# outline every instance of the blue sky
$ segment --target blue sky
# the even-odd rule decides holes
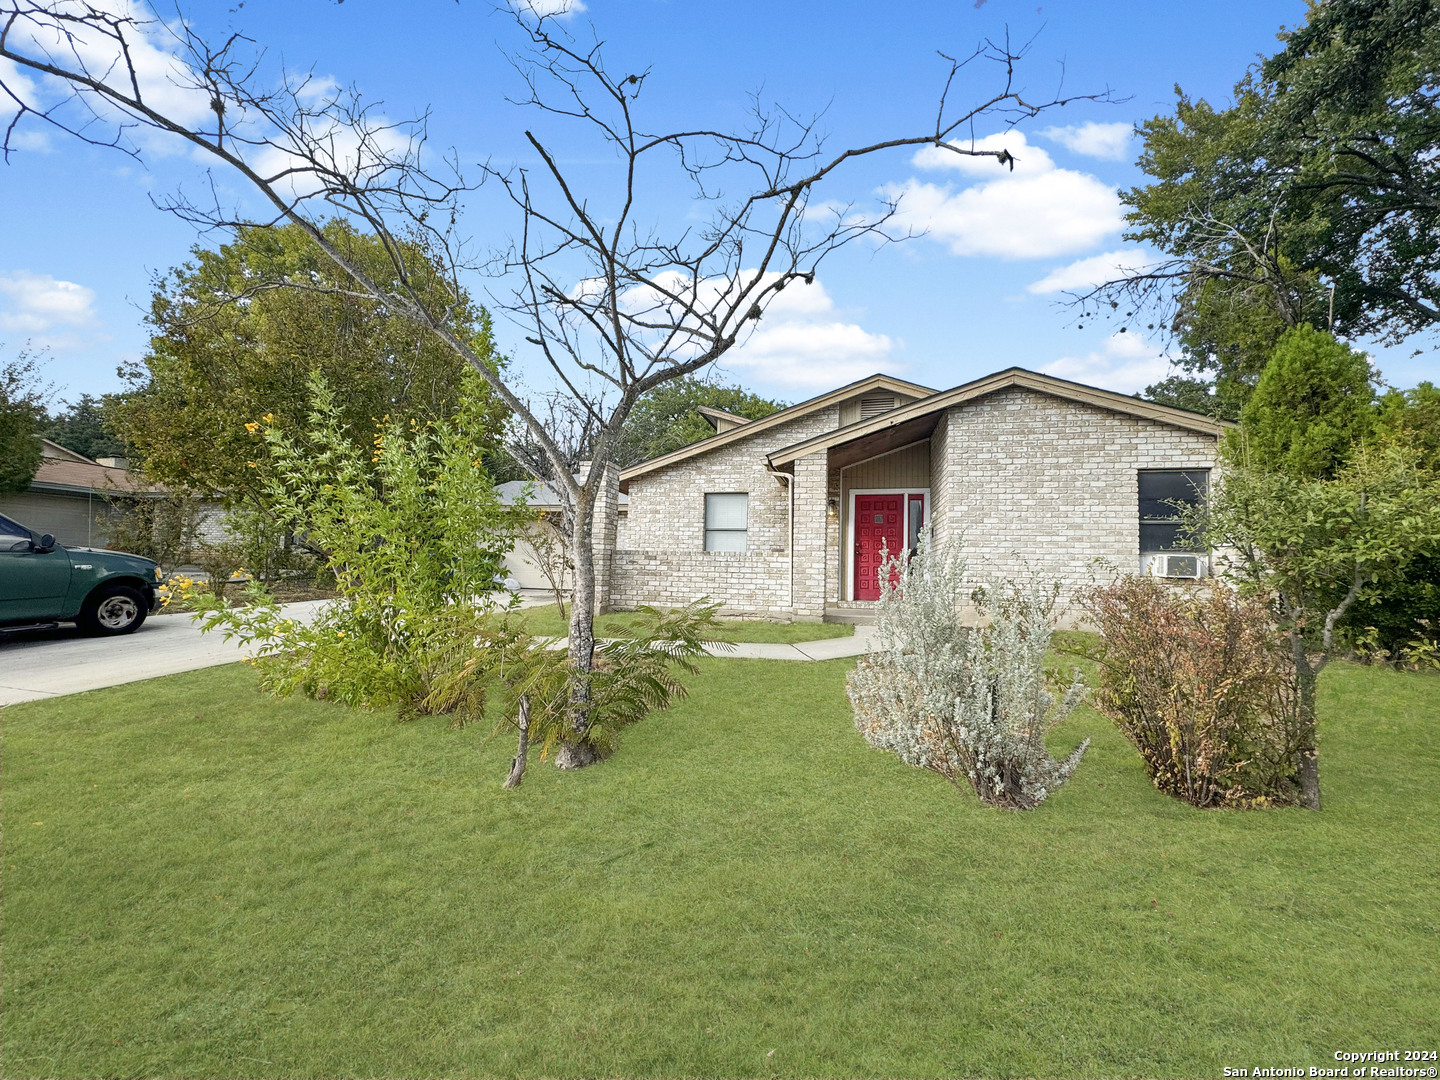
[[[1080,102],[1019,126],[1003,143],[1020,159],[1013,175],[994,165],[962,167],[901,150],[836,176],[825,197],[865,205],[882,190],[901,191],[906,221],[929,234],[899,245],[851,247],[826,263],[817,284],[766,317],[755,336],[718,374],[770,395],[794,401],[877,369],[941,388],[1015,364],[1129,392],[1166,373],[1160,344],[1097,322],[1078,329],[1055,290],[1124,259],[1116,191],[1141,181],[1129,125],[1170,109],[1176,83],[1192,94],[1223,102],[1248,64],[1277,48],[1275,32],[1304,18],[1303,0],[1193,3],[1033,2],[994,0],[898,4],[647,0],[586,0],[588,8],[568,20],[579,34],[593,21],[613,68],[652,68],[640,105],[648,126],[736,124],[753,90],[802,113],[823,109],[833,148],[924,130],[947,67],[935,53],[965,54],[983,37],[1035,38],[1019,79],[1036,96],[1051,96],[1063,74],[1064,93],[1109,91],[1123,103]],[[66,395],[119,389],[116,365],[139,358],[147,345],[142,316],[154,274],[182,262],[198,239],[194,229],[154,208],[150,198],[204,178],[193,158],[159,147],[141,163],[31,128],[22,151],[0,168],[0,339],[10,354],[27,341],[50,348],[47,375]],[[186,7],[192,25],[209,35],[240,29],[286,63],[359,88],[396,118],[431,109],[431,145],[455,148],[461,162],[529,163],[524,128],[564,139],[545,119],[505,101],[520,88],[501,51],[517,44],[514,25],[487,2],[410,0],[406,3],[248,0]],[[1432,341],[1416,339],[1400,349],[1373,350],[1385,380],[1401,387],[1436,376]],[[477,195],[467,208],[466,228],[480,245],[503,242],[516,223],[495,200]],[[615,190],[615,164],[561,140],[578,181],[602,199]],[[658,193],[648,213],[658,227],[671,227],[693,213],[683,190]],[[544,381],[519,332],[501,321],[500,341],[536,386]],[[996,84],[995,73],[981,66],[951,93],[973,100]],[[999,119],[976,129],[977,137],[1002,133]]]

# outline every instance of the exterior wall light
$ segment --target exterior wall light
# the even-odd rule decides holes
[[[832,519],[837,518],[839,506],[839,499],[836,497],[830,497],[827,501],[827,517]]]

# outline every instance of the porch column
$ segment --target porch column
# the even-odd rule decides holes
[[[594,609],[596,615],[610,611],[611,590],[617,538],[619,469],[612,463],[607,466],[593,512],[592,543],[595,582]]]
[[[822,449],[794,461],[794,534],[791,569],[794,613],[797,618],[815,620],[823,619],[827,593],[826,586],[828,463],[827,451]]]

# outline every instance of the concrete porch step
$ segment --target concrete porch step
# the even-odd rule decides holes
[[[825,610],[823,617],[823,622],[832,623],[862,625],[872,625],[877,621],[873,610],[870,606],[828,605]]]

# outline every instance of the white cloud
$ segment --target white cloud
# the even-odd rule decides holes
[[[33,44],[58,58],[61,66],[73,65],[77,60],[92,74],[124,83],[127,60],[133,67],[143,100],[154,109],[185,124],[198,124],[210,115],[209,94],[193,85],[197,81],[181,55],[178,35],[165,26],[146,5],[129,0],[101,0],[91,6],[132,22],[125,35],[129,51],[123,57],[114,39],[83,23],[67,23],[64,36],[57,32],[53,18],[39,22],[22,19],[11,36]],[[44,76],[44,84],[53,94],[69,94],[69,86]],[[99,107],[99,99],[90,98]]]
[[[1171,359],[1140,335],[1116,332],[1108,337],[1101,349],[1079,357],[1064,357],[1040,368],[1043,372],[1070,380],[1127,394],[1140,392],[1147,386],[1162,380],[1170,373]]]
[[[962,151],[1004,151],[1014,157],[1016,171],[1032,174],[1052,170],[1055,166],[1052,158],[1043,148],[1030,145],[1024,133],[1012,131],[969,140],[951,140],[948,145],[954,150],[933,146],[924,147],[913,155],[911,164],[920,169],[957,171],[970,175],[993,177],[1010,170],[1009,164],[1001,165],[995,156],[969,154]]]
[[[775,298],[751,335],[727,354],[722,364],[757,385],[800,390],[824,390],[877,372],[896,368],[890,356],[897,346],[888,335],[871,333],[856,323],[843,320],[823,285],[794,282]]]
[[[62,327],[88,326],[94,322],[93,304],[96,296],[93,290],[71,282],[58,280],[51,276],[21,271],[0,273],[0,331],[29,335],[43,335]],[[61,339],[57,338],[47,343],[59,345]]]
[[[1123,161],[1128,157],[1128,148],[1134,133],[1134,125],[1128,122],[1098,123],[1092,121],[1079,126],[1052,127],[1041,130],[1038,134],[1057,143],[1078,154],[1106,160]]]
[[[912,227],[948,244],[953,254],[995,256],[1006,259],[1043,258],[1078,253],[1117,233],[1124,225],[1114,190],[1086,174],[1057,169],[1037,176],[1002,180],[957,191],[914,180],[886,189],[886,194],[900,202],[895,224]]]
[[[88,0],[89,7],[131,22],[123,29],[127,49],[123,57],[115,40],[85,22],[66,24],[62,33],[48,12],[37,18],[21,17],[9,32],[12,42],[38,58],[52,59],[61,67],[80,70],[130,91],[128,72],[132,67],[142,100],[156,112],[191,130],[213,133],[216,121],[205,80],[193,71],[184,52],[181,27],[161,21],[143,0]],[[62,105],[75,92],[72,86],[56,78],[31,76],[12,66],[0,69],[0,76],[37,110],[61,106],[59,115],[72,124],[87,121],[86,109],[108,122],[120,122],[120,111],[95,94],[85,92],[83,105]],[[225,116],[226,128],[260,144],[251,161],[263,174],[296,165],[283,139],[262,116],[244,111],[230,101]],[[315,120],[308,133],[321,148],[327,147],[341,167],[373,166],[359,151],[359,137],[337,126],[327,130],[323,121]],[[131,122],[127,135],[149,153],[188,153],[200,160],[209,160],[207,152],[161,131]],[[316,110],[340,91],[340,84],[330,76],[302,76],[289,84],[303,105]],[[403,150],[409,137],[384,116],[369,116],[370,139],[384,151]],[[289,186],[309,195],[318,185],[306,186],[306,178],[293,178]],[[32,136],[28,148],[39,148]],[[279,147],[262,141],[275,138]]]
[[[954,144],[983,149],[1005,149],[1015,156],[1014,168],[998,165],[993,159],[962,156],[931,146],[916,153],[911,162],[921,168],[947,170],[987,180],[958,189],[913,179],[883,188],[883,194],[899,202],[895,225],[923,232],[944,243],[957,255],[995,256],[1006,259],[1044,258],[1081,252],[1119,231],[1124,223],[1115,189],[1086,173],[1058,168],[1043,149],[1030,145],[1022,133],[1012,132]]]
[[[1159,258],[1155,254],[1144,249],[1121,249],[1085,258],[1053,270],[1043,278],[1026,287],[1030,293],[1040,295],[1079,290],[1149,269],[1157,264]]]
[[[888,335],[871,333],[843,316],[822,283],[795,279],[770,299],[759,322],[748,322],[738,343],[727,352],[720,364],[753,385],[786,390],[825,389],[878,371],[895,369],[891,354],[898,346]],[[656,284],[668,294],[680,296],[701,309],[724,305],[737,284],[718,277],[705,279],[693,290],[690,278],[676,270],[657,275]],[[664,325],[682,317],[681,308],[656,289],[635,286],[621,296],[625,314]],[[570,289],[571,298],[602,302],[604,281],[596,278],[583,279]],[[679,355],[700,347],[698,333],[694,342],[679,350]],[[754,282],[754,270],[742,273],[739,281]],[[764,283],[773,282],[778,275],[767,272]],[[683,321],[694,326],[692,317]]]
[[[517,11],[533,15],[538,18],[566,18],[586,11],[587,7],[583,0],[510,0],[511,6]]]

